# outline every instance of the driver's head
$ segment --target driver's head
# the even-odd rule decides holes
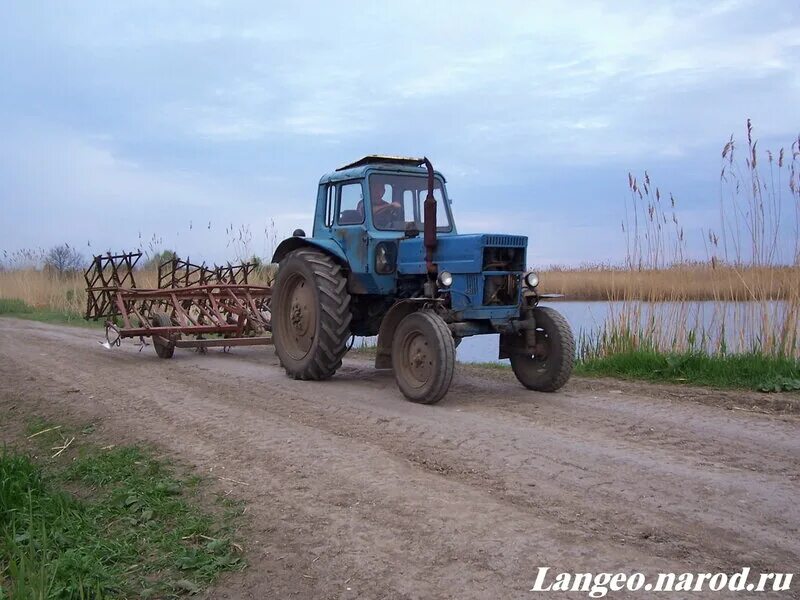
[[[385,192],[385,184],[381,182],[371,181],[370,191],[371,199],[372,204],[377,204],[383,201],[383,196]]]

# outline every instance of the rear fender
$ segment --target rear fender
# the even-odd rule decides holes
[[[348,267],[348,261],[340,245],[332,240],[299,237],[295,236],[282,241],[276,249],[272,258],[272,263],[279,263],[288,254],[293,251],[303,247],[307,247],[318,248],[333,257],[341,266]]]

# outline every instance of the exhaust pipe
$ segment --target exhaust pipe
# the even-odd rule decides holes
[[[434,170],[431,163],[426,156],[423,161],[427,170],[427,194],[424,204],[424,237],[423,239],[426,252],[425,260],[429,279],[435,280],[437,275],[437,269],[433,261],[434,252],[437,246],[437,232],[436,228],[437,218],[437,204],[434,197]]]

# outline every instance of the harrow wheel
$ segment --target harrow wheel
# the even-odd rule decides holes
[[[153,335],[152,338],[153,345],[159,358],[166,359],[172,358],[174,353],[175,347],[174,342],[161,336]],[[155,313],[152,318],[152,325],[156,327],[167,327],[171,325],[171,321],[169,316],[163,313]]]
[[[392,346],[392,364],[397,384],[403,394],[411,401],[426,404],[433,404],[441,400],[448,391],[454,373],[455,359],[455,346],[453,336],[442,318],[430,311],[425,310],[409,314],[400,322],[394,334]]]
[[[523,352],[517,351],[511,354],[510,360],[513,371],[519,381],[528,389],[544,392],[553,392],[564,386],[570,377],[575,362],[575,343],[568,321],[557,311],[548,307],[537,307],[533,312],[536,323],[536,344],[534,348],[528,348]]]
[[[319,251],[306,248],[301,248],[290,253],[281,263],[274,286],[271,306],[273,342],[280,361],[288,375],[296,379],[311,380],[322,380],[330,378],[341,365],[347,342],[350,336],[350,295],[347,289],[347,281],[340,266],[329,256]]]

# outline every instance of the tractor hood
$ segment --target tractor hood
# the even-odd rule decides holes
[[[433,259],[440,272],[444,270],[454,274],[469,273],[479,273],[483,271],[524,271],[526,262],[527,237],[514,235],[482,233],[484,234],[465,234],[439,235]],[[397,272],[403,274],[426,274],[425,248],[422,236],[399,241]]]

